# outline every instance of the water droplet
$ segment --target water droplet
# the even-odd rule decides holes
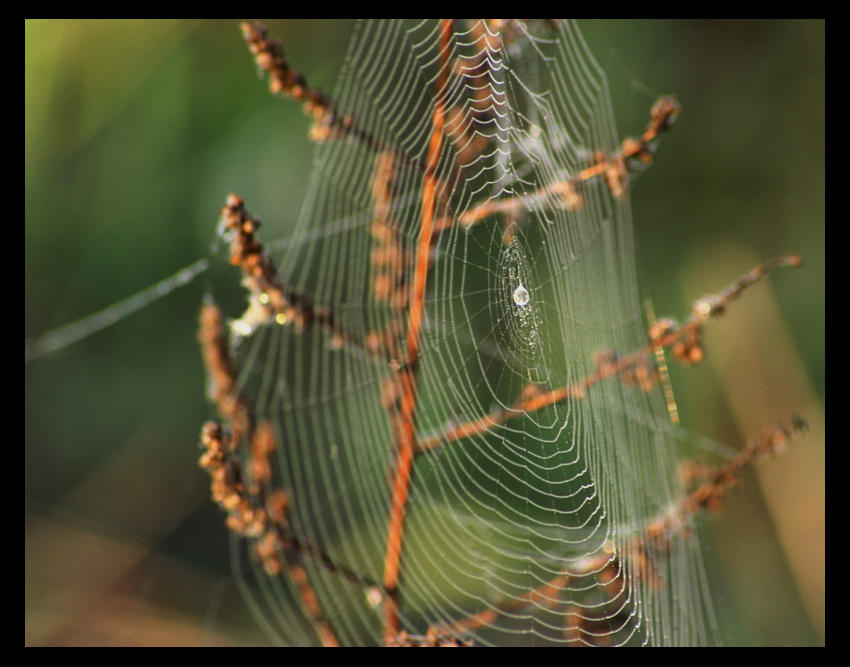
[[[513,294],[513,299],[517,306],[523,307],[528,304],[529,300],[529,295],[528,291],[524,286],[520,284],[516,289]]]
[[[377,608],[382,604],[383,600],[383,595],[381,591],[378,587],[375,586],[367,588],[366,593],[366,599],[368,604],[373,608]]]

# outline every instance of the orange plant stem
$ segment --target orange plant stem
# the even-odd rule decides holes
[[[445,111],[439,100],[435,106],[423,187],[421,225],[408,318],[406,374],[402,392],[400,423],[397,432],[398,442],[397,460],[392,493],[383,582],[386,591],[384,631],[385,639],[390,640],[398,634],[398,603],[397,594],[404,522],[409,494],[413,460],[416,448],[415,421],[417,365],[426,286],[430,264],[438,183],[435,173],[442,147]],[[446,58],[451,37],[451,20],[444,19],[441,26],[441,55]],[[446,79],[446,69],[443,61],[437,87],[437,98],[444,87]]]

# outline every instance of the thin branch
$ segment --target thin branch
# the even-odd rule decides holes
[[[541,188],[530,194],[489,201],[466,211],[459,216],[456,222],[465,227],[470,227],[496,214],[500,214],[510,217],[533,206],[545,206],[566,210],[577,210],[583,207],[584,199],[580,192],[582,184],[594,178],[603,177],[613,196],[621,200],[627,192],[628,177],[636,165],[648,165],[653,161],[654,143],[658,136],[672,126],[680,111],[680,106],[675,97],[667,95],[658,99],[652,107],[650,122],[640,139],[627,138],[622,142],[620,150],[610,155],[601,152],[593,153],[591,164],[570,178]],[[447,229],[455,224],[454,218],[445,218],[438,223],[438,229]],[[504,241],[510,242],[509,234]]]
[[[426,284],[431,264],[434,224],[438,204],[441,198],[435,173],[443,146],[445,110],[438,100],[433,111],[431,139],[428,152],[422,195],[422,218],[408,315],[406,364],[399,371],[401,391],[400,409],[394,417],[393,433],[396,439],[396,460],[392,491],[383,581],[386,592],[385,605],[384,636],[388,640],[398,635],[398,604],[397,593],[404,523],[408,499],[414,454],[416,450],[415,415],[417,396],[417,370],[424,310]],[[441,23],[440,58],[446,58],[452,34],[451,21],[444,19]],[[446,63],[441,61],[439,78],[437,84],[437,101],[446,83]]]
[[[268,39],[268,29],[262,22],[243,22],[240,27],[259,68],[269,74],[269,87],[272,94],[280,94],[303,103],[305,112],[313,118],[314,124],[310,134],[312,140],[322,140],[330,138],[336,133],[351,130],[353,123],[350,115],[338,115],[330,98],[318,88],[311,88],[301,72],[291,67],[285,60],[282,41]]]
[[[268,74],[270,92],[275,95],[281,95],[303,103],[304,112],[312,117],[314,122],[309,134],[310,139],[319,142],[345,137],[352,137],[378,152],[390,150],[396,151],[382,140],[358,126],[354,117],[349,113],[341,113],[332,99],[320,89],[309,86],[303,74],[289,65],[284,58],[284,49],[281,41],[269,39],[267,26],[260,22],[246,22],[241,24],[243,35],[261,72]],[[421,171],[425,168],[419,161],[401,153],[396,153],[405,163]]]
[[[512,418],[540,410],[569,399],[584,399],[589,388],[609,378],[618,377],[627,384],[637,384],[645,390],[651,389],[659,379],[651,357],[657,349],[669,349],[676,361],[686,364],[697,364],[705,357],[702,342],[702,328],[707,321],[724,313],[729,304],[740,296],[747,287],[759,281],[774,269],[786,267],[797,268],[803,263],[799,255],[787,254],[758,266],[735,282],[714,295],[700,299],[694,304],[691,315],[687,321],[678,326],[669,318],[660,319],[651,330],[649,344],[635,352],[621,356],[610,350],[598,351],[596,357],[596,370],[575,383],[546,392],[535,385],[528,385],[513,405],[474,420],[452,426],[440,434],[419,440],[416,455],[449,443],[484,433]]]
[[[268,576],[280,575],[286,568],[324,646],[338,646],[338,642],[318,603],[303,568],[295,562],[288,563],[285,554],[304,552],[304,545],[289,538],[289,500],[285,490],[271,490],[272,472],[269,457],[279,449],[272,425],[266,420],[254,425],[247,397],[237,389],[235,366],[231,357],[220,310],[211,300],[207,300],[201,310],[199,338],[210,383],[210,394],[226,424],[226,429],[214,421],[207,422],[202,426],[201,441],[204,451],[198,463],[210,475],[212,499],[227,513],[226,524],[230,530],[254,541],[254,554]],[[236,452],[243,440],[249,443],[250,455],[245,466]],[[313,557],[322,556],[315,550],[306,550]],[[263,498],[266,502],[258,504],[257,500]]]
[[[235,345],[243,338],[252,334],[259,326],[274,323],[281,325],[294,325],[297,331],[302,331],[313,323],[319,324],[328,333],[330,347],[340,347],[347,344],[357,346],[373,357],[382,356],[388,360],[388,350],[369,340],[364,340],[345,326],[330,307],[314,304],[309,297],[293,289],[280,279],[274,264],[267,254],[257,235],[261,222],[245,209],[243,199],[231,193],[221,214],[220,228],[222,237],[230,244],[230,263],[241,268],[243,275],[242,283],[249,293],[249,305],[242,317],[230,323],[231,343]]]
[[[657,588],[662,581],[655,564],[658,557],[670,553],[674,537],[690,535],[693,516],[703,511],[720,512],[726,495],[738,485],[743,471],[756,461],[782,452],[790,439],[806,429],[806,422],[797,416],[766,427],[739,454],[726,464],[717,468],[702,469],[701,474],[704,481],[666,514],[651,521],[642,533],[629,540],[619,553],[612,543],[606,543],[598,553],[583,559],[545,583],[515,598],[508,599],[474,615],[429,629],[429,636],[457,638],[495,621],[504,614],[517,612],[534,603],[551,609],[565,603],[559,595],[573,579],[592,576],[605,592],[609,603],[620,600],[629,586],[633,586],[640,577]],[[599,610],[598,618],[590,617],[567,604],[563,612],[568,621],[565,631],[568,639],[592,645],[600,645],[604,637],[610,636],[610,623],[619,616],[617,609],[609,610],[607,603]],[[623,567],[626,562],[630,563],[631,581],[627,580]]]

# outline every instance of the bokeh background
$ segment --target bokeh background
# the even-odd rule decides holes
[[[676,126],[660,143],[656,164],[634,183],[632,204],[646,286],[657,314],[685,316],[693,300],[725,285],[761,261],[790,250],[804,255],[804,269],[780,273],[754,288],[707,332],[708,361],[697,369],[670,369],[683,428],[727,445],[739,446],[762,425],[799,412],[811,427],[788,453],[749,472],[721,518],[708,522],[710,552],[731,643],[766,645],[824,644],[825,158],[825,21],[582,20],[590,46],[609,75],[621,134],[638,134],[658,93],[677,93],[684,109]],[[312,162],[307,119],[295,103],[270,98],[242,41],[237,21],[135,20],[131,21],[27,20],[25,26],[25,334],[27,340],[122,300],[209,254],[219,210],[229,192],[237,192],[264,222],[264,239],[285,237],[296,219]],[[267,643],[230,578],[229,542],[220,513],[209,501],[207,479],[196,466],[199,425],[211,415],[195,336],[197,311],[213,272],[65,350],[25,364],[25,644],[30,645],[251,645]],[[352,28],[347,21],[273,21],[270,31],[284,41],[290,61],[315,85],[332,92]]]

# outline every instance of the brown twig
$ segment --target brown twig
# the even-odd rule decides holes
[[[435,105],[432,121],[432,131],[426,164],[422,195],[422,214],[408,316],[407,333],[407,354],[405,367],[399,369],[401,393],[400,408],[394,418],[393,432],[396,439],[396,459],[389,518],[383,582],[386,591],[384,633],[387,640],[398,635],[398,603],[397,594],[404,522],[408,499],[414,454],[416,450],[415,415],[417,396],[417,370],[424,310],[425,292],[431,261],[434,226],[438,206],[441,198],[435,173],[443,146],[445,111],[439,100]],[[441,24],[441,57],[446,57],[452,34],[451,21],[444,19]],[[442,62],[435,99],[439,99],[446,82],[446,63]]]
[[[662,96],[653,105],[649,124],[640,139],[627,138],[622,142],[620,150],[610,155],[603,152],[593,153],[591,164],[570,178],[541,188],[531,194],[490,201],[463,212],[457,220],[462,226],[470,227],[498,213],[510,217],[528,208],[531,201],[538,206],[542,205],[565,210],[577,210],[583,207],[584,199],[581,193],[582,184],[598,177],[603,177],[612,195],[621,200],[626,195],[628,177],[636,164],[647,165],[653,161],[653,145],[658,136],[672,126],[680,111],[679,103],[674,96]],[[446,218],[438,222],[438,229],[446,229],[455,224],[454,219]],[[505,243],[510,242],[510,233],[505,236]]]
[[[241,26],[244,38],[253,54],[258,67],[269,75],[269,89],[274,94],[280,94],[303,103],[305,112],[313,118],[314,124],[310,134],[313,140],[322,140],[331,138],[335,132],[349,130],[352,122],[350,116],[337,114],[330,98],[319,89],[310,87],[302,73],[292,67],[285,61],[283,45],[280,41],[268,39],[268,29],[262,22],[243,22]]]
[[[299,553],[305,551],[304,546],[288,537],[289,498],[284,490],[271,490],[272,474],[269,457],[279,449],[271,422],[261,421],[255,425],[250,415],[249,402],[238,386],[220,309],[208,298],[201,310],[199,338],[210,383],[210,394],[228,428],[210,420],[202,426],[201,443],[204,451],[198,463],[211,477],[211,497],[227,514],[226,524],[230,530],[254,541],[254,554],[268,576],[278,575],[287,570],[324,646],[337,646],[338,642],[319,605],[302,567],[296,563],[287,563],[284,555],[287,551]],[[236,453],[242,441],[249,442],[250,455],[245,466]],[[315,550],[306,550],[315,557]]]
[[[669,317],[659,320],[650,332],[650,342],[642,349],[622,356],[611,350],[600,350],[596,356],[596,370],[575,383],[549,391],[542,390],[535,385],[528,385],[513,405],[475,420],[450,426],[443,433],[419,440],[416,455],[434,449],[446,444],[486,432],[509,419],[546,408],[569,399],[584,399],[589,388],[609,378],[619,377],[625,384],[636,384],[649,391],[659,379],[651,358],[656,349],[670,349],[674,360],[684,364],[698,364],[704,357],[702,342],[702,329],[706,321],[723,314],[730,303],[739,297],[746,288],[760,280],[774,269],[784,267],[797,268],[803,263],[799,255],[789,254],[774,259],[756,267],[734,283],[712,296],[695,301],[690,318],[678,327]]]
[[[249,305],[244,314],[230,325],[232,342],[252,334],[259,326],[268,324],[291,325],[299,332],[316,322],[328,333],[328,344],[332,347],[340,347],[347,344],[359,347],[373,356],[384,356],[390,354],[388,350],[367,340],[361,340],[354,332],[347,328],[330,307],[314,304],[309,297],[292,289],[279,278],[274,264],[267,254],[257,235],[261,222],[247,211],[241,198],[231,193],[222,211],[220,224],[221,234],[230,245],[230,263],[241,268],[243,276],[242,283],[249,293]]]
[[[319,89],[310,87],[303,74],[289,65],[284,58],[284,49],[281,41],[269,39],[267,26],[260,22],[245,22],[240,25],[244,38],[248,44],[260,71],[269,75],[269,91],[275,95],[279,94],[303,103],[304,112],[313,118],[313,125],[309,134],[310,139],[316,141],[325,141],[347,136],[354,137],[365,145],[379,152],[394,150],[372,134],[359,127],[351,114],[339,112],[333,100]],[[397,154],[404,162],[421,170],[424,166],[408,156]]]
[[[806,424],[799,416],[766,427],[735,457],[724,466],[702,469],[703,482],[670,511],[650,522],[643,532],[629,540],[620,551],[610,541],[596,554],[588,557],[541,585],[515,598],[508,599],[481,612],[445,625],[433,626],[428,635],[457,638],[495,621],[504,614],[517,612],[534,603],[551,609],[564,603],[560,596],[571,581],[585,577],[593,577],[611,604],[620,604],[626,590],[641,578],[657,589],[661,582],[656,563],[659,556],[669,553],[675,537],[690,535],[693,516],[704,511],[719,512],[726,495],[739,484],[742,472],[755,461],[782,452],[790,439],[806,429]],[[592,617],[570,604],[564,607],[563,613],[567,621],[564,635],[572,642],[589,645],[602,645],[610,634],[610,626],[623,610],[603,604]],[[631,580],[623,569],[626,561],[630,564]]]

